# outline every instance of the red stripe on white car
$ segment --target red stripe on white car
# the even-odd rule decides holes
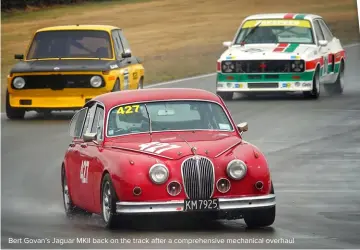
[[[275,52],[281,52],[287,48],[289,44],[287,43],[282,43],[278,44],[278,46],[272,51]]]

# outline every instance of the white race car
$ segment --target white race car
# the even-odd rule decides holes
[[[249,16],[242,23],[235,36],[233,41],[223,42],[224,46],[228,47],[217,62],[217,94],[224,99],[232,99],[234,91],[249,95],[267,92],[303,92],[305,97],[316,99],[320,96],[320,84],[323,84],[326,91],[339,94],[343,92],[344,84],[345,52],[338,38],[334,37],[329,28],[321,16],[309,14],[265,14]]]

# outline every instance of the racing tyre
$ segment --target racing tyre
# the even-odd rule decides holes
[[[217,92],[218,95],[224,100],[232,100],[233,98],[233,92]]]
[[[6,114],[9,119],[15,120],[19,120],[24,118],[25,114],[25,110],[20,108],[14,108],[10,106],[9,94],[7,90],[6,95]]]
[[[314,99],[318,99],[320,95],[320,81],[319,70],[316,70],[313,80],[313,86],[311,91],[304,91],[303,94],[305,98]]]
[[[111,179],[109,174],[105,174],[102,181],[101,188],[101,213],[103,220],[105,223],[105,227],[109,229],[112,229],[117,227],[119,219],[119,217],[116,213],[116,202],[118,201],[116,193],[113,187]]]
[[[80,208],[75,206],[72,201],[71,198],[69,191],[67,180],[64,167],[63,169],[62,167],[62,185],[63,201],[65,213],[68,218],[71,218],[78,215],[90,217],[92,214]]]
[[[248,228],[255,228],[266,227],[271,225],[274,223],[276,215],[276,206],[272,206],[274,207],[259,209],[251,211],[247,214],[244,216],[244,220],[247,225]],[[272,181],[271,184],[271,194],[274,194],[274,187]]]
[[[340,70],[337,78],[334,84],[325,84],[324,87],[327,93],[332,94],[342,94],[343,92],[344,87],[345,83],[345,75],[344,73],[345,69],[344,64],[342,61],[340,65]]]
[[[115,92],[120,91],[120,83],[119,79],[117,79],[112,90],[112,92]]]
[[[141,77],[138,84],[138,89],[143,89],[143,83],[144,85],[143,81],[143,78]]]

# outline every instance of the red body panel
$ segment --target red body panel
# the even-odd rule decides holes
[[[254,146],[242,140],[240,133],[236,130],[232,132],[210,131],[196,131],[162,132],[146,133],[107,138],[101,144],[89,143],[87,147],[82,148],[78,142],[74,147],[69,147],[64,160],[69,186],[70,194],[75,204],[86,209],[91,212],[97,213],[101,212],[100,197],[101,192],[100,188],[103,175],[108,171],[110,175],[119,200],[124,201],[158,201],[181,200],[186,198],[183,186],[181,171],[181,164],[184,159],[193,155],[190,146],[197,148],[196,154],[210,158],[215,167],[215,182],[221,178],[228,178],[231,182],[231,190],[224,194],[217,191],[215,186],[213,197],[237,197],[262,195],[270,193],[271,181],[269,169],[264,155]],[[106,112],[114,106],[119,104],[158,99],[200,99],[213,101],[223,106],[226,112],[230,115],[222,99],[207,91],[189,90],[182,92],[178,90],[167,90],[166,96],[155,96],[156,90],[136,91],[131,91],[131,94],[121,95],[115,93],[103,95],[110,97],[116,95],[121,98],[112,99],[101,96],[95,99],[104,103]],[[242,180],[234,181],[227,176],[226,169],[228,163],[234,159],[239,159],[245,162],[248,168],[246,176]],[[153,184],[149,176],[149,168],[156,163],[163,163],[168,167],[170,174],[167,182],[160,185]],[[90,162],[88,183],[80,183],[79,173],[80,154]],[[149,152],[149,147],[144,148],[140,145],[153,142],[165,143],[178,146],[161,152],[156,150]],[[168,194],[166,189],[168,182],[177,180],[182,186],[182,192],[174,198]],[[141,196],[134,196],[133,191],[134,187],[139,187],[143,190]],[[264,182],[264,188],[260,191],[253,186],[258,181]],[[232,125],[236,128],[235,122],[231,120]],[[74,153],[74,148],[81,152]]]

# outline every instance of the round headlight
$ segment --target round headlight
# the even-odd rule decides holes
[[[156,184],[161,184],[165,183],[168,179],[169,175],[169,172],[166,166],[162,164],[156,164],[152,166],[149,171],[149,176],[152,181]]]
[[[91,86],[96,88],[101,86],[102,82],[102,78],[99,76],[93,76],[90,80],[90,82]]]
[[[13,85],[16,89],[20,89],[24,88],[25,84],[25,82],[24,78],[20,77],[16,77],[13,81]]]
[[[231,179],[238,180],[242,179],[245,175],[247,171],[247,167],[245,163],[243,161],[235,159],[235,160],[230,161],[227,167],[227,174]]]

